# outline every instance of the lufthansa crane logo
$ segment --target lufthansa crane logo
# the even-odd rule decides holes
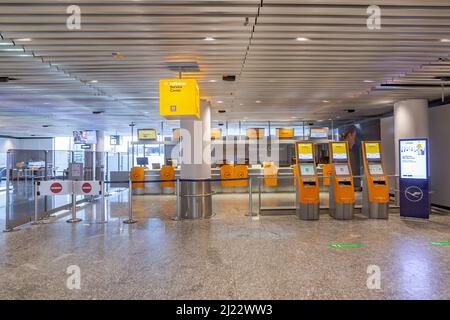
[[[422,200],[424,195],[422,190],[419,187],[415,186],[409,186],[405,191],[405,198],[411,202],[418,202]]]

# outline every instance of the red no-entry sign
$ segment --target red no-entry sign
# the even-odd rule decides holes
[[[84,183],[82,186],[82,191],[87,194],[91,192],[92,191],[92,187],[90,183]]]
[[[53,183],[52,185],[51,183],[50,189],[52,193],[56,194],[60,193],[63,189],[63,186],[59,183]]]

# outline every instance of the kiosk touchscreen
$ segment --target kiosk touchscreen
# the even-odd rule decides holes
[[[389,196],[388,179],[385,173],[381,151],[381,142],[377,141],[362,141],[362,147],[364,170],[362,212],[365,216],[375,219],[387,219],[388,217]]]
[[[298,183],[296,185],[298,198],[296,211],[299,218],[303,220],[315,220],[319,219],[319,206],[320,202],[319,191],[319,186],[315,159],[313,149],[314,151],[314,145],[310,142],[297,142],[295,147],[296,155],[296,160],[297,170],[295,170]]]
[[[330,159],[332,166],[332,180],[330,184],[330,209],[329,213],[333,218],[343,220],[352,219],[354,207],[355,197],[352,172],[349,160],[349,156],[348,145],[346,141],[339,142],[330,142]]]

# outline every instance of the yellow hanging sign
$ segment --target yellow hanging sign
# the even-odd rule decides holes
[[[218,140],[222,138],[222,131],[221,129],[213,128],[211,130],[211,140]]]
[[[200,118],[200,97],[198,85],[196,79],[161,79],[159,82],[159,91],[160,115],[174,119],[184,119],[193,117]]]
[[[276,134],[278,138],[293,138],[294,136],[294,129],[292,128],[277,128],[276,130]]]

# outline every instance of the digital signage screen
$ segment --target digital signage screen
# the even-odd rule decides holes
[[[336,143],[332,143],[332,148],[333,160],[347,160],[348,155],[347,154],[347,148],[346,143],[342,142],[334,142]]]
[[[379,142],[365,142],[365,148],[366,158],[369,160],[381,160],[381,157],[380,146]]]
[[[88,145],[97,143],[97,135],[95,130],[87,130],[83,131],[73,131],[74,144],[88,144]]]
[[[419,139],[415,140],[399,140],[400,166],[400,173],[401,179],[413,179],[424,180],[428,178],[427,169],[427,139]]]
[[[312,161],[313,159],[313,147],[312,143],[299,143],[297,144],[298,156],[298,160],[308,161]]]
[[[111,135],[110,138],[110,145],[114,146],[119,145],[121,144],[121,140],[119,135]]]
[[[322,127],[324,128],[311,128],[310,131],[310,138],[313,139],[328,139],[328,128],[326,127]]]
[[[148,140],[152,141],[157,140],[157,134],[156,129],[138,129],[138,140],[142,141],[143,140]]]

